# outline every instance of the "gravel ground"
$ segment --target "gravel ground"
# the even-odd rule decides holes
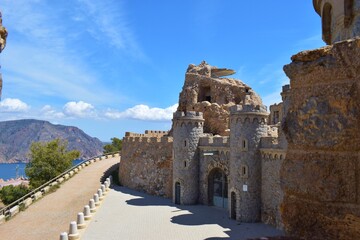
[[[61,187],[54,192],[47,195],[33,204],[27,209],[0,226],[0,240],[48,240],[59,239],[60,233],[68,230],[70,221],[76,221],[77,213],[83,211],[84,206],[88,204],[89,200],[100,186],[100,179],[106,170],[120,161],[119,157],[115,158],[111,158],[98,161],[84,168],[78,173],[61,185]]]

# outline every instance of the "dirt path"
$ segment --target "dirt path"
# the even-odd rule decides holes
[[[21,212],[11,220],[1,225],[0,226],[0,239],[5,240],[40,240],[48,240],[59,239],[60,233],[68,230],[70,221],[76,221],[77,213],[83,211],[84,206],[88,204],[89,200],[100,186],[100,179],[105,171],[112,166],[120,161],[119,157],[115,158],[111,158],[96,162],[84,168],[80,172],[64,183],[61,186],[57,191],[46,196],[33,204],[23,212]]]

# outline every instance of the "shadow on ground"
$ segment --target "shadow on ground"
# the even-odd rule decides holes
[[[100,182],[103,183],[106,179],[108,177],[118,170],[119,168],[119,166],[120,162],[116,163],[111,166],[106,170],[104,172],[100,179]]]
[[[193,226],[216,224],[224,229],[224,233],[230,237],[222,238],[208,238],[205,240],[226,239],[255,239],[257,238],[262,240],[273,239],[285,239],[281,237],[285,234],[282,231],[278,230],[271,226],[261,223],[239,223],[235,220],[229,219],[226,210],[214,207],[201,205],[176,205],[169,199],[153,196],[123,187],[119,186],[113,186],[113,190],[120,191],[124,194],[128,194],[137,197],[126,201],[127,204],[135,206],[168,206],[174,208],[173,212],[180,212],[180,215],[172,217],[170,221],[174,224]],[[278,238],[270,238],[276,236]],[[288,240],[291,238],[285,238]]]

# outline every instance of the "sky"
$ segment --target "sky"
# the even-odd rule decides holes
[[[282,85],[290,83],[283,70],[283,66],[291,62],[290,57],[300,51],[325,46],[321,38],[321,18],[315,13],[311,0],[298,1],[278,0],[241,1],[237,0],[107,0],[1,0],[0,7],[3,17],[3,24],[8,30],[7,46],[0,55],[1,72],[3,79],[2,97],[0,103],[0,121],[23,119],[33,119],[46,120],[53,123],[78,127],[91,136],[107,142],[113,137],[123,138],[125,131],[141,133],[146,130],[170,130],[172,114],[176,109],[179,95],[184,82],[185,72],[189,64],[198,64],[204,60],[214,66],[234,69],[237,73],[231,77],[239,79],[254,89],[261,97],[266,106],[282,101],[280,95]]]

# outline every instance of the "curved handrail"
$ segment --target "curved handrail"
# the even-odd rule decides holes
[[[0,215],[5,215],[5,216],[9,214],[9,210],[13,207],[17,205],[19,205],[26,199],[30,197],[33,198],[35,193],[42,190],[46,187],[55,182],[60,178],[61,178],[81,165],[94,159],[104,157],[105,155],[106,159],[109,155],[113,155],[111,156],[114,157],[114,155],[118,153],[120,154],[120,151],[116,151],[118,152],[113,152],[96,156],[82,161],[76,165],[75,165],[59,175],[40,186],[17,200],[6,206],[0,209]]]

